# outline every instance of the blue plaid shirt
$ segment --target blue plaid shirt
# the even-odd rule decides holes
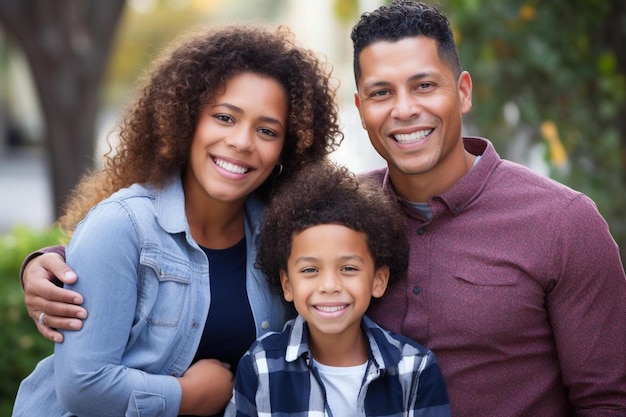
[[[308,340],[309,336],[308,328],[304,320],[300,316],[288,322],[282,332],[269,334],[255,342],[241,360],[237,371],[234,394],[226,409],[225,416],[294,417],[330,417],[334,414],[327,404],[324,386],[316,368],[312,363]],[[385,331],[365,316],[361,323],[369,342],[369,358],[366,371],[359,392],[354,416],[451,416],[446,387],[438,365],[432,352],[408,338]]]

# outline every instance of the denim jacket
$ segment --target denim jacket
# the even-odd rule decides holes
[[[81,331],[64,333],[65,341],[55,346],[55,353],[40,362],[32,374],[21,383],[14,407],[14,416],[44,415],[49,416],[177,416],[180,404],[181,388],[175,377],[181,376],[190,365],[198,347],[211,302],[208,261],[205,254],[191,236],[185,213],[183,188],[179,177],[161,189],[137,185],[121,190],[96,206],[78,226],[67,249],[67,261],[81,279],[69,287],[84,295],[84,307],[90,312]],[[264,206],[255,197],[249,197],[245,209],[245,231],[247,246],[247,289],[258,337],[268,332],[281,330],[289,315],[284,303],[269,285],[264,275],[254,267],[257,252],[255,243]]]

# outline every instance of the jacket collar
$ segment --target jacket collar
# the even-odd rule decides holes
[[[176,176],[163,186],[162,190],[158,190],[153,187],[145,187],[155,193],[155,215],[160,226],[167,232],[172,234],[184,232],[189,232],[188,224],[185,209],[185,200],[181,176]],[[253,195],[248,197],[245,206],[245,220],[247,225],[251,231],[258,232],[265,206],[257,196]]]

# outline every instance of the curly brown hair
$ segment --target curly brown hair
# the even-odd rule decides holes
[[[256,266],[261,269],[277,292],[281,292],[280,270],[287,270],[287,262],[291,252],[292,239],[295,234],[315,225],[332,224],[342,225],[366,235],[368,248],[377,269],[386,265],[390,270],[390,284],[405,274],[408,266],[408,242],[405,233],[404,222],[398,202],[389,195],[370,178],[357,178],[345,167],[326,161],[304,168],[278,189],[264,217],[259,238],[259,251]]]
[[[279,177],[271,175],[256,192],[267,201],[271,192],[277,184],[287,180],[303,166],[323,160],[338,147],[343,138],[339,125],[336,98],[337,83],[331,83],[331,68],[313,52],[297,45],[291,32],[284,26],[272,29],[256,24],[239,24],[189,33],[176,40],[155,60],[134,101],[119,125],[119,144],[105,155],[103,168],[82,178],[72,192],[65,205],[65,212],[58,222],[69,235],[90,208],[119,189],[135,183],[150,183],[158,187],[162,186],[173,176],[183,172],[188,162],[191,143],[201,110],[215,96],[222,92],[228,80],[243,72],[251,72],[272,78],[278,81],[286,91],[289,112],[288,129],[280,159],[284,169]]]

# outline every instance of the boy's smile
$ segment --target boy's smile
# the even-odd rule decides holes
[[[383,295],[388,281],[388,269],[384,267],[377,270],[368,247],[365,234],[341,225],[331,224],[324,224],[310,227],[294,235],[290,255],[288,259],[287,271],[281,271],[281,279],[285,300],[293,302],[299,314],[307,321],[313,345],[323,340],[331,340],[335,343],[353,343],[361,337],[360,321],[368,307],[372,297],[379,297]]]

